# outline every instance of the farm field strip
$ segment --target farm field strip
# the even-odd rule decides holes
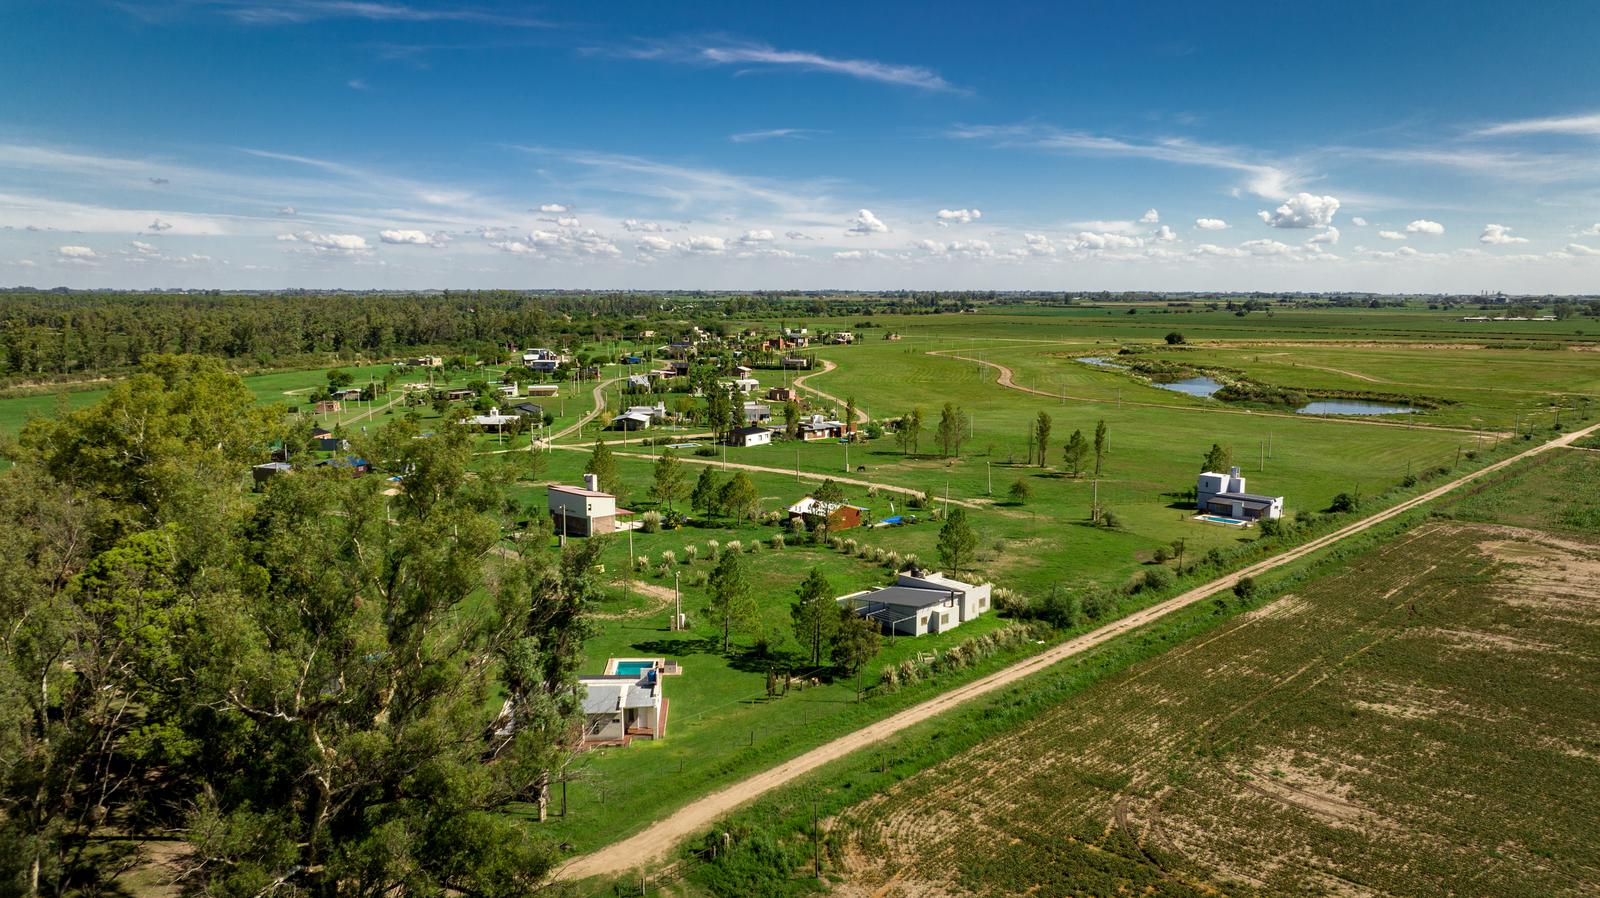
[[[1600,429],[1600,424],[1561,436],[1463,476],[1326,535],[1207,583],[1048,649],[1038,655],[957,688],[814,749],[770,769],[687,804],[638,833],[595,852],[572,859],[561,868],[560,877],[570,879],[617,874],[660,862],[677,844],[740,805],[847,754],[880,741],[969,700],[994,691],[1187,606],[1200,602],[1248,577],[1253,577],[1293,562],[1447,494],[1457,488],[1517,462],[1583,438]]]
[[[1218,632],[1142,663],[1003,737],[990,740],[849,809],[839,821],[852,874],[845,895],[990,894],[1141,891],[1155,895],[1349,893],[1411,896],[1472,882],[1472,895],[1589,895],[1600,883],[1592,829],[1596,806],[1592,757],[1580,747],[1600,723],[1593,713],[1600,656],[1589,650],[1600,591],[1591,572],[1600,572],[1600,544],[1494,525],[1434,522],[1366,553],[1334,573],[1224,625]],[[1546,806],[1551,794],[1569,795],[1560,809]]]

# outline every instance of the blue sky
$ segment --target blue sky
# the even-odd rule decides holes
[[[814,3],[799,7],[741,3],[465,4],[415,0],[11,0],[0,5],[0,252],[0,284],[148,287],[581,287],[1316,290],[1595,292],[1600,281],[1600,5],[1476,3]]]

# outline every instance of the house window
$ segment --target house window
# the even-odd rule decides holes
[[[988,597],[980,597],[979,604],[980,609],[986,608],[988,603]]]
[[[948,626],[950,622],[950,617],[949,613],[942,613],[940,616],[942,626]]]

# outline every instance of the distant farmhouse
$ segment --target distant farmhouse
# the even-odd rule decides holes
[[[868,510],[861,506],[820,502],[810,495],[788,508],[788,514],[791,519],[798,518],[804,521],[808,527],[814,527],[825,518],[830,522],[830,530],[835,532],[860,526],[863,522],[863,513]]]
[[[1239,467],[1235,466],[1228,473],[1204,472],[1199,475],[1196,488],[1197,508],[1201,514],[1215,515],[1241,521],[1253,521],[1264,518],[1277,521],[1283,513],[1284,497],[1247,493],[1245,478],[1241,475]]]
[[[598,476],[586,473],[583,487],[552,484],[547,487],[548,510],[555,523],[555,533],[565,536],[588,536],[615,532],[617,512],[615,495],[599,491]]]
[[[547,373],[554,372],[559,366],[559,356],[552,350],[545,348],[534,348],[526,351],[522,354],[522,362],[525,367],[533,371]]]
[[[500,433],[522,419],[518,414],[502,414],[500,408],[491,408],[487,414],[470,416],[460,420],[461,424],[477,428],[483,432]]]
[[[798,401],[798,392],[791,387],[773,386],[766,391],[766,400],[776,402]]]
[[[772,415],[770,406],[764,403],[749,401],[742,403],[742,417],[746,424],[759,424],[769,421]]]
[[[660,401],[652,406],[638,406],[630,407],[612,419],[611,425],[612,429],[628,431],[647,429],[657,421],[664,420],[667,414],[665,404]]]
[[[752,425],[733,429],[729,433],[727,439],[728,446],[748,447],[771,444],[773,432],[765,427]]]
[[[894,585],[847,595],[836,600],[860,615],[876,622],[887,632],[895,635],[918,636],[946,631],[974,619],[990,610],[992,584],[973,585],[952,579],[937,572],[927,573],[913,569],[898,574]]]
[[[845,435],[848,429],[844,423],[819,414],[813,414],[801,420],[799,424],[799,435],[801,440],[808,441],[839,438]]]

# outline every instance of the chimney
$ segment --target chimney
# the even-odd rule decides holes
[[[599,491],[599,480],[596,474],[589,473],[584,475],[584,483],[586,489],[597,492]]]

